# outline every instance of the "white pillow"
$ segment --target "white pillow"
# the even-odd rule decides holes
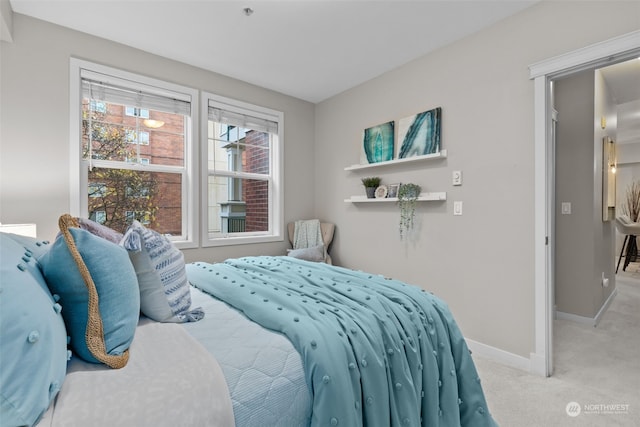
[[[145,227],[135,220],[123,237],[121,244],[127,250],[137,275],[140,294],[140,307],[143,314],[156,321],[180,323],[200,320],[205,315],[201,308],[191,309],[191,301],[190,288],[185,269],[184,256],[166,236]]]

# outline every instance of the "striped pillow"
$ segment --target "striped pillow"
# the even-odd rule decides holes
[[[191,309],[191,299],[189,283],[186,274],[183,254],[166,236],[145,227],[135,220],[125,233],[121,243],[128,252],[137,275],[140,294],[140,305],[142,313],[155,321],[180,323],[200,320],[205,315],[200,308]]]

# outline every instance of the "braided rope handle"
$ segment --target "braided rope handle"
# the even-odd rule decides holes
[[[61,231],[72,257],[76,264],[87,289],[88,293],[88,313],[87,324],[85,332],[85,339],[87,347],[92,355],[99,361],[114,369],[118,369],[123,367],[127,364],[129,357],[129,349],[125,350],[121,355],[111,355],[107,353],[104,338],[104,333],[103,324],[99,309],[99,297],[95,284],[68,228],[80,228],[78,221],[69,214],[64,214],[59,219],[59,227]]]

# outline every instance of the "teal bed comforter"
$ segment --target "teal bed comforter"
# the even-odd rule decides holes
[[[219,264],[197,263],[187,265],[187,274],[191,284],[234,307],[256,323],[286,336],[301,355],[308,387],[313,400],[311,426],[460,426],[479,427],[496,425],[488,410],[477,372],[464,339],[446,304],[436,297],[414,286],[378,276],[320,263],[315,263],[284,257],[251,257],[228,260]]]

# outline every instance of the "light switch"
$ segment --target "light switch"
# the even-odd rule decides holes
[[[453,215],[457,216],[462,215],[462,210],[463,202],[461,201],[454,201],[453,208]]]
[[[561,214],[563,215],[567,215],[571,214],[571,203],[569,202],[562,202],[561,207]]]
[[[462,185],[462,172],[460,171],[453,171],[452,174],[452,183],[454,186],[458,186]]]

